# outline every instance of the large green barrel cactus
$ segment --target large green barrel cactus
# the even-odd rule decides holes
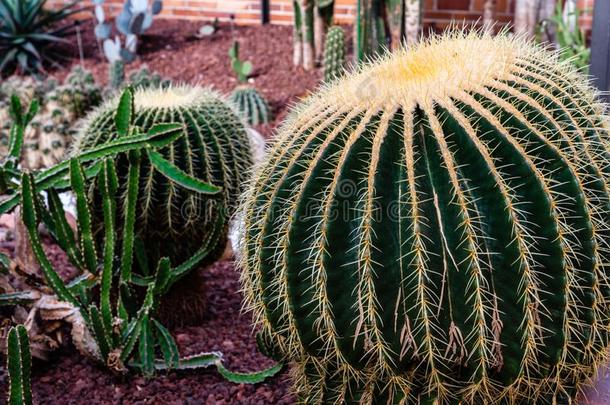
[[[193,193],[174,184],[154,169],[145,156],[141,157],[140,167],[137,214],[135,230],[149,256],[148,261],[154,264],[155,257],[169,256],[176,265],[192,255],[202,244],[218,224],[220,215],[225,227],[234,210],[248,171],[251,165],[251,152],[247,134],[240,120],[219,94],[204,88],[184,86],[177,87],[141,89],[134,92],[135,125],[145,130],[159,123],[177,122],[184,124],[184,135],[171,145],[161,150],[164,157],[191,176],[223,188],[221,198]],[[114,117],[118,98],[105,104],[91,115],[76,142],[73,152],[81,152],[108,141],[117,136]],[[129,163],[127,157],[117,162],[120,184],[126,185]],[[227,237],[220,237],[210,260],[222,253]],[[101,208],[96,222],[100,227],[104,224]]]
[[[607,358],[610,320],[609,136],[603,111],[584,77],[543,49],[514,37],[451,33],[386,57],[312,95],[287,120],[244,196],[240,254],[245,297],[261,330],[260,341],[269,352],[294,362],[297,394],[306,403],[522,404],[565,403]]]

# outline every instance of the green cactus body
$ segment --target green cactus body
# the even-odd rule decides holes
[[[154,170],[147,158],[141,156],[140,185],[138,193],[136,233],[149,255],[148,261],[154,263],[159,257],[168,256],[172,262],[178,264],[192,255],[215,228],[220,214],[227,220],[233,212],[251,163],[250,143],[241,121],[217,93],[204,88],[184,86],[159,89],[139,90],[135,92],[135,125],[146,131],[156,124],[175,122],[184,124],[184,135],[171,145],[158,151],[167,159],[183,171],[196,178],[223,188],[222,197],[195,194],[179,187]],[[79,153],[111,140],[116,134],[114,115],[118,98],[107,103],[91,114],[80,135],[75,141],[73,153]],[[117,168],[120,184],[126,185],[128,163],[126,157],[124,162],[120,161]],[[207,260],[213,260],[221,254],[226,242],[226,237],[220,237],[216,243],[217,247]],[[103,238],[103,223],[101,207],[95,220],[99,237]]]
[[[460,33],[437,37],[379,60],[321,90],[299,106],[282,128],[244,196],[240,259],[245,296],[268,350],[293,362],[298,397],[304,403],[527,404],[566,403],[607,359],[610,304],[609,198],[610,160],[607,120],[585,78],[541,48],[510,37]]]
[[[133,72],[129,76],[129,84],[132,88],[136,89],[143,88],[166,88],[170,86],[171,82],[170,80],[162,78],[161,75],[156,72],[152,72],[145,66]]]
[[[117,89],[121,88],[125,79],[125,63],[120,60],[116,60],[109,64],[109,85],[111,89]]]
[[[7,369],[9,374],[8,405],[32,405],[31,376],[31,370],[32,362],[28,334],[26,329],[22,324],[15,327],[11,327],[8,333],[6,345],[7,349]]]
[[[344,75],[345,63],[345,38],[343,29],[339,26],[333,26],[328,31],[325,44],[324,53],[324,78],[325,82],[329,82]]]
[[[238,86],[231,94],[229,98],[231,102],[235,105],[239,113],[249,125],[267,124],[271,119],[271,113],[267,101],[255,88],[248,86]]]
[[[102,101],[102,89],[95,82],[92,73],[81,66],[75,66],[62,84],[46,99],[56,101],[70,112],[72,121],[82,118],[93,108],[99,105]]]

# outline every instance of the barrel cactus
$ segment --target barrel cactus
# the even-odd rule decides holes
[[[269,122],[271,118],[271,113],[267,101],[255,88],[248,86],[238,86],[231,94],[229,98],[232,103],[233,103],[244,120],[250,125],[254,125],[265,124]]]
[[[218,234],[222,235],[208,244],[209,261],[221,255],[226,241],[226,225],[235,207],[251,162],[250,144],[245,129],[231,107],[224,102],[220,95],[208,89],[198,87],[178,86],[178,87],[139,89],[134,92],[135,125],[146,131],[158,123],[178,122],[184,124],[184,134],[179,140],[158,151],[177,167],[191,176],[223,188],[221,198],[193,193],[176,185],[154,170],[148,159],[142,155],[140,165],[140,188],[138,192],[137,220],[134,231],[141,241],[151,263],[161,257],[168,256],[175,265],[188,258],[201,248],[209,235]],[[75,142],[73,153],[80,153],[110,140],[116,136],[114,115],[119,99],[114,99],[101,106],[90,116]],[[118,162],[119,184],[128,184],[124,180],[128,174],[128,162],[126,157]],[[101,206],[95,221],[102,238],[103,217]],[[219,225],[223,231],[218,232]]]
[[[243,217],[239,257],[246,302],[261,330],[258,341],[266,352],[293,362],[296,392],[304,403],[523,404],[566,403],[609,357],[610,294],[609,135],[603,110],[583,76],[542,48],[517,38],[476,33],[451,33],[381,58],[324,88],[301,104],[280,130],[271,150],[254,175],[239,212]]]
[[[102,89],[95,81],[92,73],[81,66],[77,65],[71,71],[64,81],[63,85],[57,87],[57,89],[46,98],[54,99],[62,106],[69,110],[72,122],[82,118],[92,109],[102,102]]]
[[[344,75],[345,63],[345,37],[343,29],[339,26],[333,26],[328,31],[326,38],[324,52],[324,59],[323,63],[324,71],[324,81],[329,82]]]

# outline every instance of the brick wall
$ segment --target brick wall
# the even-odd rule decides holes
[[[256,24],[261,22],[261,0],[164,0],[164,9],[162,15],[168,18],[185,18],[197,20],[212,20],[216,18],[222,21],[228,20],[230,15],[234,15],[238,24]],[[424,11],[424,22],[426,26],[438,29],[443,29],[452,21],[458,21],[475,22],[481,18],[485,0],[425,0]],[[290,24],[292,19],[292,0],[270,0],[270,18],[272,24]],[[356,13],[356,0],[335,0],[335,18],[338,23],[351,23]],[[503,24],[511,21],[515,0],[497,0],[497,20]],[[106,0],[110,12],[117,11],[123,5],[123,0]],[[592,9],[594,0],[578,0],[579,7]],[[591,23],[591,17],[590,13],[582,17],[581,22],[588,28]],[[69,0],[49,0],[50,5],[55,5],[67,2]],[[90,5],[89,0],[82,2]]]

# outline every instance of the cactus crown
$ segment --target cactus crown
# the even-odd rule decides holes
[[[138,205],[138,220],[136,233],[150,249],[153,258],[159,254],[170,257],[173,262],[184,260],[194,253],[213,226],[221,208],[229,210],[223,214],[228,218],[233,211],[251,161],[250,144],[241,121],[217,93],[205,88],[186,86],[172,86],[164,88],[137,89],[134,94],[135,116],[134,125],[145,131],[152,125],[167,122],[181,123],[184,127],[184,133],[177,141],[159,151],[168,160],[187,174],[224,189],[220,197],[194,195],[155,172],[146,158],[142,159]],[[111,140],[115,133],[113,115],[118,100],[111,100],[92,114],[74,145],[74,154],[82,152]],[[117,170],[121,179],[127,176],[127,162],[118,165]],[[217,241],[219,251],[213,254],[221,253],[226,239],[223,234]],[[99,219],[96,224],[103,225]]]
[[[609,137],[605,114],[584,77],[549,53],[516,37],[456,33],[436,38],[371,63],[329,85],[300,105],[280,130],[265,161],[260,165],[245,196],[241,211],[244,221],[239,251],[244,293],[269,351],[295,362],[296,390],[305,403],[503,403],[536,404],[565,403],[607,358],[610,316],[610,248]]]

